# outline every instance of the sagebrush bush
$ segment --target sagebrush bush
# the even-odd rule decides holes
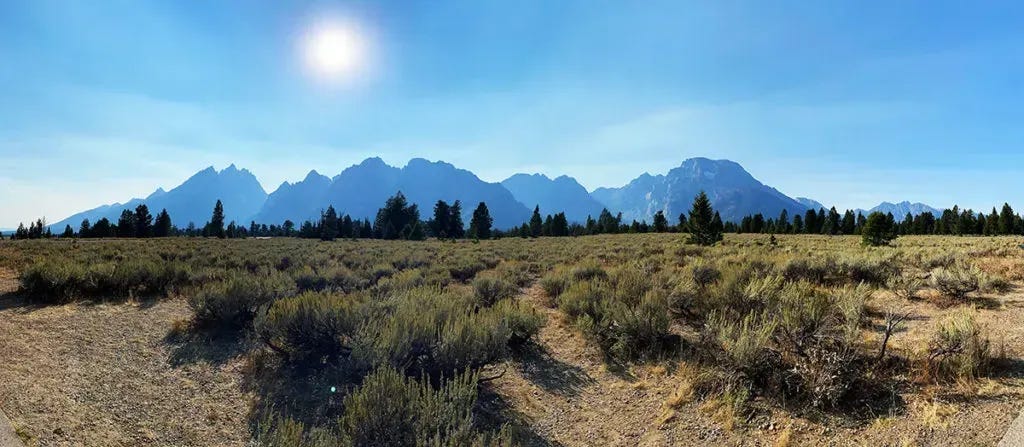
[[[894,275],[886,282],[886,287],[894,294],[898,297],[908,300],[916,298],[917,294],[923,287],[924,281],[916,275],[909,273],[902,273],[904,274]]]
[[[983,327],[977,321],[972,311],[964,309],[956,312],[949,316],[937,327],[928,347],[928,365],[938,377],[951,377],[963,379],[973,379],[978,377],[983,373],[990,363],[991,359],[990,341]]]
[[[351,352],[356,331],[366,316],[363,306],[364,302],[358,296],[321,292],[306,292],[297,296],[281,299],[274,302],[267,311],[256,319],[254,324],[256,332],[265,343],[277,351],[286,354],[293,360],[311,362],[318,362],[346,356]]]
[[[188,302],[193,311],[196,323],[201,326],[209,325],[225,328],[238,328],[247,326],[254,318],[258,309],[271,303],[278,299],[293,295],[296,291],[294,281],[286,275],[275,271],[268,274],[259,276],[238,272],[228,276],[226,280],[205,285],[189,297]]]
[[[723,359],[730,368],[749,377],[758,376],[764,369],[769,367],[769,354],[768,350],[777,324],[774,318],[766,315],[751,313],[738,320],[718,314],[712,314],[708,319],[705,329],[706,336],[724,355]]]
[[[962,301],[966,299],[969,293],[979,290],[982,281],[984,277],[984,273],[972,264],[960,262],[948,267],[940,267],[932,271],[930,282],[931,286],[947,297],[955,300]]]
[[[554,271],[549,273],[540,279],[539,284],[548,300],[550,306],[554,307],[560,295],[569,287],[570,279],[568,275],[560,271]]]
[[[474,292],[474,296],[478,305],[485,307],[489,307],[502,300],[514,297],[518,292],[517,286],[504,280],[491,277],[478,277],[473,280],[472,284]]]
[[[132,259],[115,262],[84,264],[70,262],[65,260],[40,262],[32,265],[23,271],[20,277],[20,287],[22,292],[32,299],[40,302],[59,303],[85,298],[123,298],[131,296],[152,296],[167,295],[176,288],[189,285],[193,279],[191,268],[177,261],[165,261]]]

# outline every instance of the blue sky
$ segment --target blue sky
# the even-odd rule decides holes
[[[519,171],[572,175],[589,188],[622,185],[643,172],[662,173],[693,156],[735,159],[759,179],[785,193],[851,208],[904,199],[944,207],[954,203],[986,210],[1007,200],[1023,209],[1024,100],[1024,2],[617,1],[373,1],[344,3],[259,1],[32,1],[0,3],[0,228],[45,215],[52,222],[85,208],[146,195],[158,187],[171,188],[202,167],[233,164],[253,170],[269,193],[285,180],[300,180],[310,168],[332,175],[370,155],[401,166],[411,157],[445,160],[495,182]],[[325,17],[356,23],[370,45],[364,76],[341,86],[312,77],[301,61],[301,36]]]

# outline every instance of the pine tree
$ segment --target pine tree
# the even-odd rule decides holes
[[[79,228],[79,234],[78,232],[80,238],[86,238],[93,237],[90,222],[88,219],[83,219],[83,220]]]
[[[320,226],[320,239],[323,241],[334,241],[338,234],[338,217],[333,205],[329,205],[326,211],[322,214]]]
[[[387,200],[384,207],[379,209],[373,227],[373,233],[384,239],[390,239],[407,238],[413,233],[410,231],[415,229],[412,224],[419,222],[419,212],[417,204],[409,204],[404,195],[400,191]],[[418,229],[422,233],[422,228]]]
[[[433,218],[430,223],[430,229],[434,236],[439,239],[446,239],[449,235],[448,231],[450,226],[449,219],[451,215],[450,211],[450,207],[444,200],[438,200],[435,205],[433,211]]]
[[[135,220],[134,222],[135,216],[133,212],[125,208],[122,212],[118,221],[117,228],[117,237],[126,238],[134,237],[136,229]]]
[[[840,227],[839,231],[845,235],[853,235],[856,227],[856,219],[854,214],[852,210],[846,210],[841,220]]]
[[[862,230],[862,240],[863,244],[873,246],[886,245],[897,237],[894,226],[894,220],[891,214],[887,215],[880,212],[872,212],[867,218],[864,226]]]
[[[782,209],[778,218],[775,223],[774,227],[776,232],[785,234],[791,232],[791,227],[790,227],[788,210]]]
[[[804,232],[804,225],[802,216],[800,214],[796,214],[793,219],[792,228],[791,232],[795,234],[799,234]]]
[[[539,205],[537,205],[534,210],[529,223],[529,229],[531,237],[539,237],[542,235],[543,227],[543,221],[541,215],[539,211]]]
[[[805,212],[804,223],[804,232],[808,234],[813,234],[817,233],[817,215],[814,210],[809,209]]]
[[[61,236],[63,238],[73,238],[75,235],[74,231],[70,225],[68,223],[65,228]]]
[[[662,233],[668,231],[668,222],[662,210],[658,210],[655,214],[653,218],[653,231],[657,233]]]
[[[166,237],[171,236],[173,227],[171,219],[166,209],[162,209],[157,215],[154,222],[153,229],[153,237]]]
[[[222,201],[218,199],[216,203],[210,220],[206,227],[206,236],[216,237],[222,239],[226,237],[225,230],[225,221]]]
[[[461,204],[461,200],[456,200],[449,209],[448,228],[448,236],[454,239],[460,239],[465,237],[465,231],[464,222],[462,217]]]
[[[484,202],[480,202],[478,206],[473,213],[470,224],[470,237],[477,239],[491,239],[491,229],[493,225],[493,219],[490,217],[488,208]]]
[[[552,221],[551,230],[551,235],[553,236],[562,237],[569,236],[569,225],[566,216],[564,212],[560,212],[555,214]]]
[[[136,207],[134,219],[135,223],[135,237],[142,238],[149,238],[152,234],[152,229],[153,219],[146,204],[141,204]]]
[[[1005,202],[999,215],[999,234],[1005,235],[1014,234],[1015,232],[1015,214],[1012,208],[1008,203]]]
[[[715,213],[705,192],[701,191],[695,198],[693,202],[688,221],[689,237],[689,242],[700,245],[712,245],[722,239],[721,231],[716,229],[716,225],[712,222],[715,218]],[[721,220],[719,216],[719,225],[721,224]]]

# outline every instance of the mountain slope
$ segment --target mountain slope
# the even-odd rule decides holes
[[[434,204],[438,199],[451,203],[458,199],[462,203],[464,223],[468,226],[473,210],[480,201],[485,202],[497,228],[508,228],[520,224],[529,219],[529,210],[515,199],[511,193],[500,184],[484,182],[471,172],[441,161],[432,162],[419,158],[411,159],[403,169],[386,165],[380,158],[371,158],[349,168],[334,178],[326,194],[327,203],[333,204],[340,213],[347,213],[356,218],[374,218],[377,211],[388,198],[400,190],[410,202],[418,205],[423,221],[431,218]]]
[[[570,222],[585,222],[589,215],[596,219],[604,206],[592,197],[574,178],[563,175],[553,179],[541,174],[516,174],[500,182],[504,187],[509,190],[518,201],[530,208],[539,206],[542,213],[547,214],[563,211]]]
[[[332,180],[312,169],[302,181],[291,183],[285,182],[269,195],[260,210],[251,220],[262,223],[280,223],[290,219],[297,224],[305,220],[318,218],[320,207],[326,208],[326,197]]]
[[[258,181],[247,169],[237,169],[233,164],[218,173],[212,166],[200,171],[175,188],[165,192],[162,187],[144,199],[134,199],[122,204],[118,203],[98,207],[69,217],[50,226],[56,231],[69,224],[76,230],[83,219],[88,219],[93,223],[104,217],[115,223],[124,209],[134,210],[139,204],[145,203],[150,210],[151,214],[155,215],[162,209],[167,209],[175,225],[184,228],[190,221],[201,227],[210,218],[215,203],[218,199],[223,201],[226,220],[244,223],[257,212],[266,200],[267,195]]]
[[[819,202],[812,199],[801,197],[796,197],[794,200],[809,209],[815,210],[822,209],[830,209]]]
[[[654,214],[661,209],[672,222],[680,214],[688,211],[695,196],[702,190],[706,192],[713,206],[726,221],[737,221],[746,215],[760,213],[768,217],[775,217],[785,208],[791,215],[806,211],[806,206],[755,179],[737,163],[727,160],[712,160],[705,158],[690,158],[664,176],[653,176],[645,173],[622,188],[599,188],[591,194],[611,210],[621,211],[626,222],[633,219],[651,221]]]
[[[922,203],[911,203],[907,201],[896,203],[884,202],[868,210],[856,210],[866,216],[873,212],[892,213],[897,219],[901,219],[908,213],[914,216],[929,212],[938,217],[942,214],[942,211]]]

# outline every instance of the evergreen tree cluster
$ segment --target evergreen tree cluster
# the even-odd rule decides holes
[[[956,206],[944,210],[938,217],[929,211],[915,216],[908,213],[899,221],[890,213],[883,214],[892,225],[896,235],[1024,235],[1024,220],[1008,203],[1004,203],[999,212],[994,206],[989,214],[982,213]],[[827,211],[822,208],[806,211],[803,217],[796,215],[790,220],[787,211],[783,210],[777,219],[766,219],[761,213],[744,217],[739,223],[728,222],[724,225],[727,232],[744,233],[851,235],[861,235],[868,218],[862,214],[847,210],[841,215],[834,207]]]

